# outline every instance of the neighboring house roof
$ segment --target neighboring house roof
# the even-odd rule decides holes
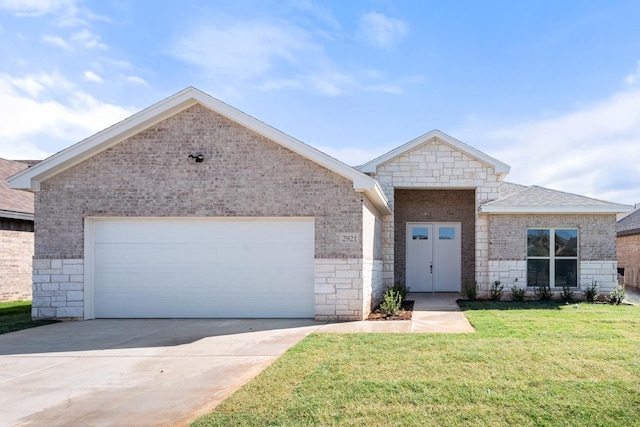
[[[480,208],[480,212],[485,213],[507,214],[568,213],[608,214],[626,212],[632,208],[627,205],[618,204],[537,186],[525,187],[510,183],[504,183],[504,196],[501,184],[501,198],[483,204]]]
[[[640,234],[640,207],[629,214],[619,220],[616,227],[618,236],[631,235],[636,234]]]
[[[148,128],[194,105],[199,104],[245,127],[352,181],[354,190],[365,194],[383,214],[391,213],[389,203],[378,182],[372,178],[302,142],[202,92],[191,86],[142,111],[48,158],[11,178],[9,182],[12,188],[33,191],[39,191],[41,182],[99,153]]]
[[[378,166],[407,153],[422,145],[436,141],[443,143],[460,152],[469,156],[494,169],[496,173],[504,176],[509,173],[510,166],[436,129],[435,129],[369,162],[359,167],[360,170],[365,173],[375,173]]]
[[[30,193],[9,188],[7,178],[28,168],[30,166],[25,162],[8,160],[0,158],[0,217],[5,218],[28,220],[34,221],[34,196]]]

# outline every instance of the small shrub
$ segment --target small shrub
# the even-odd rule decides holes
[[[397,293],[401,295],[401,299],[403,302],[409,292],[409,288],[403,283],[397,282],[391,289],[395,291]]]
[[[534,288],[534,292],[537,299],[541,301],[548,301],[553,299],[554,294],[549,285],[539,285]]]
[[[624,285],[617,285],[611,292],[609,296],[609,302],[612,304],[619,305],[624,301],[626,294]]]
[[[494,283],[490,286],[489,295],[490,299],[493,301],[499,301],[501,300],[504,287],[499,280],[497,280],[493,282]]]
[[[574,293],[569,286],[563,286],[562,288],[561,297],[562,301],[569,302],[573,302],[575,299],[575,295]]]
[[[599,288],[597,282],[595,282],[585,288],[583,291],[585,298],[588,303],[596,303],[599,297]]]
[[[464,281],[462,285],[462,289],[461,293],[463,297],[464,297],[470,301],[475,301],[477,298],[478,287],[476,281]]]
[[[511,300],[514,301],[524,301],[526,293],[526,289],[522,288],[518,288],[514,286],[514,287],[511,288]]]
[[[380,312],[387,316],[396,316],[400,312],[402,300],[402,295],[392,288],[387,290],[383,296],[383,301],[380,306]]]

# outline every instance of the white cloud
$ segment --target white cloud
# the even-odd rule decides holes
[[[125,76],[125,80],[130,83],[141,86],[148,87],[149,87],[148,83],[143,79],[137,76],[130,75],[132,76]]]
[[[119,121],[133,113],[133,109],[99,101],[56,73],[45,73],[31,74],[20,78],[2,73],[0,77],[0,111],[3,111],[3,124],[0,128],[0,157],[15,158],[42,158],[85,138]]]
[[[226,90],[233,90],[233,86],[239,84],[247,84],[264,91],[290,89],[311,91],[325,96],[338,96],[358,91],[380,92],[394,94],[402,93],[402,88],[397,84],[389,83],[378,73],[372,73],[367,70],[347,70],[337,64],[328,54],[315,33],[283,21],[269,20],[250,20],[252,21],[214,22],[208,21],[204,24],[191,26],[191,29],[173,42],[167,51],[169,55],[202,68],[205,74],[211,77]]]
[[[636,72],[628,75],[625,79],[626,83],[630,85],[634,85],[636,82],[640,82],[640,61],[638,61],[637,68]]]
[[[332,13],[330,9],[315,2],[311,0],[295,0],[290,3],[291,6],[300,10],[306,12],[310,14],[319,21],[328,26],[334,29],[338,29],[341,27],[339,23]]]
[[[247,78],[265,73],[279,62],[295,63],[299,52],[318,49],[309,39],[304,31],[285,22],[251,21],[230,23],[220,25],[209,23],[193,27],[191,31],[175,42],[170,49],[170,54],[187,62],[201,66],[220,75],[229,75]]]
[[[480,128],[461,130],[460,134],[473,146],[484,147],[485,151],[513,166],[507,179],[518,183],[547,186],[556,189],[603,199],[631,204],[640,201],[640,89],[632,89],[614,94],[608,98],[579,109],[551,117],[503,126],[486,124]]]
[[[370,45],[377,48],[389,48],[397,44],[407,36],[409,31],[409,25],[404,21],[388,17],[383,14],[375,12],[369,12],[360,17],[358,24],[358,37]]]
[[[0,0],[0,8],[13,12],[16,16],[27,17],[36,17],[50,15],[54,17],[54,23],[59,26],[64,27],[72,27],[80,25],[86,25],[88,20],[94,20],[98,19],[105,20],[109,19],[94,14],[87,9],[76,7],[81,0]]]
[[[73,8],[77,2],[77,0],[0,0],[0,8],[8,10],[19,15],[34,16],[38,16],[66,9]]]
[[[87,48],[96,48],[104,50],[108,49],[107,45],[100,42],[100,36],[94,34],[90,31],[85,28],[80,31],[73,34],[70,39],[81,44],[83,46]]]
[[[98,83],[102,83],[104,81],[103,80],[100,76],[93,72],[89,70],[86,70],[83,74],[83,79],[87,81]]]
[[[43,36],[42,40],[47,43],[64,49],[70,49],[72,48],[65,40],[58,36],[46,35],[44,36]]]

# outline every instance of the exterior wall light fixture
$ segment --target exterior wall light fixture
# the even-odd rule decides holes
[[[203,162],[204,158],[203,154],[199,153],[194,154],[196,155],[192,154],[191,154],[187,157],[194,159],[196,163],[198,163]]]

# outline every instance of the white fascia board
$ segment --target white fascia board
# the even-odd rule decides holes
[[[516,207],[500,206],[480,206],[480,213],[509,214],[615,214],[629,211],[633,207],[626,205],[612,205],[610,206],[566,206],[552,207],[538,206],[524,207],[520,206]]]
[[[364,193],[366,197],[370,200],[382,215],[389,215],[393,213],[388,200],[378,182],[376,181],[373,188],[356,188],[356,191]]]
[[[468,155],[489,166],[494,168],[495,172],[503,176],[509,173],[510,166],[460,141],[436,129],[409,142],[361,166],[361,171],[365,173],[375,173],[378,166],[390,160],[414,149],[420,145],[435,139],[440,141],[463,153]]]
[[[21,220],[34,221],[34,214],[30,213],[17,212],[13,211],[0,210],[0,218],[4,218],[15,219]]]

